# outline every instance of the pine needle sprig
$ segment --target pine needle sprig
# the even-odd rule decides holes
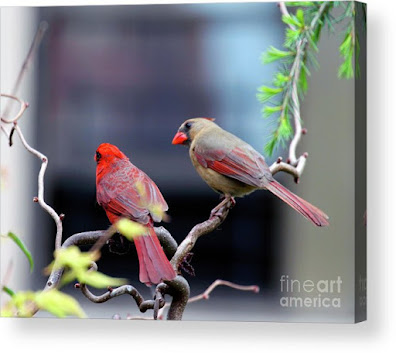
[[[335,26],[342,22],[347,23],[342,42],[338,49],[342,60],[338,72],[338,77],[349,79],[359,75],[359,66],[358,61],[360,45],[358,36],[355,28],[356,6],[361,5],[354,2],[347,2],[340,1],[328,2],[323,1],[319,2],[288,2],[281,4],[282,20],[286,25],[284,41],[282,50],[272,46],[260,57],[264,64],[277,62],[281,64],[279,70],[273,77],[272,85],[264,85],[258,88],[257,99],[264,104],[261,115],[266,119],[278,115],[275,126],[268,141],[265,146],[265,153],[270,156],[280,146],[285,146],[287,142],[293,139],[293,129],[290,119],[294,119],[295,129],[301,129],[300,104],[308,90],[308,78],[311,74],[311,69],[318,69],[319,65],[317,57],[318,45],[323,28],[327,27],[329,33],[335,33]],[[332,14],[334,8],[342,8],[342,14],[337,16]],[[297,8],[294,13],[289,13],[286,6]],[[365,21],[365,6],[362,5],[363,20]]]
[[[309,66],[317,67],[316,53],[318,52],[317,44],[324,21],[324,16],[333,5],[327,2],[320,2],[318,8],[318,3],[309,2],[305,2],[298,5],[308,7],[306,11],[301,8],[297,9],[295,14],[287,14],[282,16],[282,20],[286,25],[284,47],[287,50],[280,50],[271,46],[266,53],[261,56],[264,63],[280,62],[287,68],[276,73],[272,83],[274,87],[266,86],[259,87],[257,95],[258,100],[262,103],[272,102],[274,106],[265,106],[262,111],[264,117],[267,118],[275,114],[279,114],[276,126],[271,135],[270,139],[265,146],[265,153],[270,156],[280,145],[284,146],[293,137],[293,129],[291,123],[292,117],[300,120],[300,101],[308,89],[308,83],[307,78],[310,74]],[[274,103],[273,98],[281,97],[279,103]],[[290,6],[294,6],[294,3],[286,3]]]

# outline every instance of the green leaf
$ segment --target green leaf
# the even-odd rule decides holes
[[[282,106],[266,106],[263,110],[263,114],[264,118],[268,118],[269,117],[273,114],[281,111],[282,110]]]
[[[87,271],[82,273],[77,276],[80,283],[81,283],[92,286],[96,288],[104,288],[123,285],[124,284],[128,282],[124,279],[111,277],[99,272],[93,271]]]
[[[340,53],[343,55],[347,55],[350,51],[351,46],[352,42],[352,37],[351,33],[347,33],[342,43],[339,48]]]
[[[138,223],[125,218],[122,219],[121,219],[116,223],[116,227],[119,232],[129,240],[132,241],[136,236],[140,236],[146,233],[147,231],[145,227]]]
[[[8,287],[7,286],[3,286],[2,289],[2,290],[10,296],[11,296],[11,297],[15,295],[15,292]]]
[[[312,35],[313,36],[307,35],[307,38],[309,42],[311,47],[315,52],[319,52],[319,50],[315,41],[315,37],[316,36]]]
[[[267,156],[272,156],[273,153],[277,144],[277,136],[275,133],[272,138],[265,146],[264,151]]]
[[[281,88],[274,88],[266,86],[261,86],[257,95],[258,100],[262,103],[264,103],[271,99],[283,91],[283,89]]]
[[[286,29],[285,36],[285,40],[284,45],[286,48],[290,48],[294,47],[296,43],[299,39],[301,34],[301,31],[297,29],[298,30],[294,30],[288,27]]]
[[[353,26],[347,32],[344,39],[339,48],[340,55],[343,57],[343,61],[339,68],[338,73],[338,78],[344,78],[349,79],[354,77],[353,59],[354,49],[354,43]]]
[[[286,6],[293,7],[308,7],[315,6],[315,2],[306,2],[302,1],[298,2],[299,1],[295,2],[286,2]]]
[[[300,90],[304,93],[306,93],[308,89],[307,75],[307,71],[305,67],[306,66],[302,66],[299,79],[299,86]]]
[[[284,146],[287,140],[292,136],[293,130],[290,124],[289,114],[288,113],[288,109],[284,109],[286,110],[281,115],[278,121],[278,125],[277,129],[273,132],[270,140],[265,146],[265,152],[268,156],[272,155],[274,151],[280,144]]]
[[[18,292],[14,294],[4,307],[1,308],[1,312],[0,317],[11,317],[15,316],[24,317],[32,317],[32,307],[34,304],[35,295],[34,292],[29,291],[27,292]]]
[[[280,87],[283,88],[285,84],[291,80],[291,77],[282,73],[278,72],[275,76],[274,80],[273,82],[276,87]]]
[[[296,12],[296,17],[299,23],[300,23],[300,27],[304,27],[305,26],[304,11],[302,9],[298,9]]]
[[[8,232],[7,236],[13,240],[19,248],[20,248],[27,258],[29,262],[30,268],[30,272],[32,272],[34,267],[34,262],[31,254],[21,239],[20,239],[13,233],[12,232]]]
[[[100,256],[98,252],[81,252],[77,246],[69,246],[71,247],[58,249],[54,253],[55,260],[48,266],[46,272],[50,272],[53,268],[58,269],[65,267],[78,270],[83,269],[88,269],[91,265],[92,261],[96,261]]]
[[[265,64],[273,62],[278,60],[285,59],[289,59],[291,58],[296,54],[292,51],[283,51],[271,46],[261,57],[262,62]]]
[[[65,271],[62,277],[61,284],[64,285],[74,280],[84,284],[93,286],[97,288],[105,288],[109,286],[117,286],[126,283],[125,279],[111,277],[95,271],[90,270],[93,261],[96,261],[100,256],[99,252],[81,252],[77,246],[70,246],[69,248],[60,249],[55,251],[55,260],[47,267],[46,272],[48,273],[53,269],[65,268]],[[134,227],[138,223],[132,222]],[[145,229],[143,226],[139,225],[141,228]]]
[[[282,21],[286,24],[290,26],[296,27],[299,28],[301,27],[301,23],[299,21],[296,17],[297,16],[289,15],[283,15],[282,17]]]
[[[80,318],[85,318],[86,316],[84,312],[77,301],[72,297],[61,292],[56,289],[51,289],[53,290],[44,291],[36,293],[35,298],[35,302],[40,309],[45,310],[58,317],[63,318],[67,316],[76,316]]]

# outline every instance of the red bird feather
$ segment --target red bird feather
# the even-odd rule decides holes
[[[156,184],[142,171],[132,164],[126,156],[115,146],[104,142],[97,149],[95,159],[97,163],[96,178],[97,201],[103,207],[110,222],[114,223],[123,217],[130,219],[145,226],[147,230],[147,234],[139,236],[134,239],[139,261],[139,278],[141,282],[149,285],[158,283],[162,280],[172,280],[176,275],[160,244],[153,227],[154,222],[161,221],[162,213],[168,210],[168,206]]]

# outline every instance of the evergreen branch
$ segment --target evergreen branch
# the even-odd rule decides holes
[[[270,166],[270,170],[274,174],[281,170],[293,175],[297,183],[304,169],[308,154],[304,153],[298,158],[296,152],[297,146],[306,130],[302,128],[302,121],[300,111],[300,103],[308,89],[307,77],[310,73],[310,67],[318,68],[318,62],[316,56],[318,49],[318,44],[322,29],[326,24],[331,34],[335,31],[334,25],[344,21],[349,21],[345,32],[344,39],[339,49],[343,62],[340,66],[338,74],[339,78],[353,78],[355,73],[359,76],[359,65],[358,61],[360,45],[358,36],[356,32],[356,21],[358,6],[362,6],[362,16],[365,27],[365,5],[352,2],[346,3],[339,1],[333,2],[280,2],[279,6],[283,21],[286,25],[284,47],[286,51],[272,47],[261,57],[264,63],[279,61],[283,63],[283,69],[274,75],[273,87],[261,86],[257,95],[258,100],[263,103],[272,102],[273,106],[265,106],[262,110],[263,117],[267,118],[278,113],[277,125],[265,147],[266,155],[272,155],[275,149],[281,145],[285,146],[290,139],[289,155],[285,164],[280,156],[277,161]],[[343,13],[337,17],[332,16],[331,11],[334,7],[342,7]],[[289,12],[287,6],[293,6],[298,7],[294,14]],[[282,95],[279,102],[272,101],[277,95]],[[291,125],[290,118],[294,120],[294,131]]]
[[[345,17],[349,18],[349,23],[345,32],[344,39],[339,48],[340,55],[343,59],[342,63],[339,67],[338,73],[338,77],[348,79],[354,78],[355,74],[359,77],[360,71],[359,63],[358,61],[360,48],[358,36],[356,32],[356,23],[355,25],[356,11],[357,11],[355,2],[350,2],[345,12]]]
[[[273,84],[279,88],[274,88],[263,86],[260,88],[257,97],[262,103],[266,102],[277,94],[282,93],[281,110],[266,107],[262,110],[265,118],[279,111],[280,113],[278,120],[277,128],[273,131],[271,140],[266,144],[265,151],[268,155],[272,155],[273,151],[281,144],[285,144],[293,135],[293,131],[290,122],[290,116],[292,115],[294,119],[294,137],[290,145],[289,154],[289,160],[292,165],[296,166],[298,162],[296,155],[296,148],[301,136],[300,96],[302,97],[308,88],[307,80],[306,76],[310,74],[308,67],[308,61],[315,63],[309,51],[311,47],[313,51],[317,52],[316,42],[319,35],[317,28],[323,24],[323,15],[328,12],[332,5],[331,3],[323,2],[315,12],[308,27],[306,24],[307,20],[304,11],[300,9],[297,10],[296,15],[291,15],[288,11],[285,3],[280,3],[280,8],[283,22],[287,24],[285,46],[289,51],[281,51],[271,47],[264,56],[266,63],[273,59],[278,60],[290,57],[290,53],[294,53],[293,60],[286,74],[280,73],[276,73]]]

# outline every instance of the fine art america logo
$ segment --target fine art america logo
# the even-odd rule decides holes
[[[330,279],[313,281],[308,279],[304,280],[291,279],[288,275],[282,275],[280,278],[280,289],[282,297],[280,299],[280,304],[282,307],[295,308],[341,308],[341,298],[340,298],[342,287],[342,281],[340,275],[335,279]]]

